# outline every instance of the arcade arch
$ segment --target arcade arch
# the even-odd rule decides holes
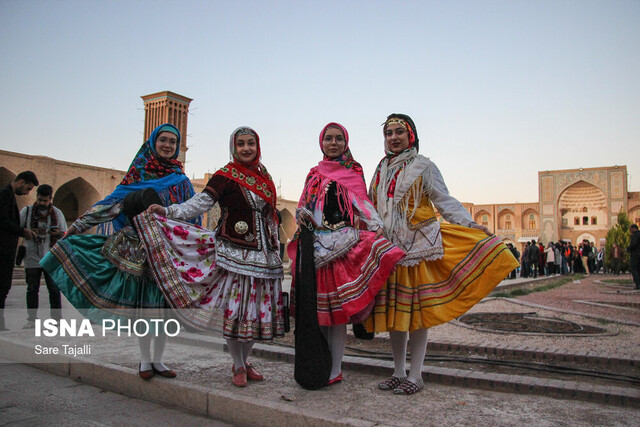
[[[60,209],[63,213],[67,222],[70,224],[80,215],[90,208],[94,204],[101,199],[100,194],[92,185],[82,178],[79,177],[69,181],[58,188],[53,197],[53,205]]]
[[[515,228],[514,226],[515,216],[514,212],[508,209],[503,209],[498,215],[498,230],[511,230]]]
[[[562,227],[572,228],[576,230],[582,230],[596,227],[597,228],[608,227],[607,208],[607,198],[603,191],[594,185],[583,181],[578,181],[564,190],[560,195],[558,201],[558,211],[560,216],[559,220]]]
[[[534,230],[538,229],[539,223],[539,215],[535,210],[531,209],[527,209],[522,213],[521,220],[521,226],[523,230]]]
[[[491,215],[485,210],[479,210],[475,215],[474,220],[476,223],[484,226],[490,228],[491,220]]]

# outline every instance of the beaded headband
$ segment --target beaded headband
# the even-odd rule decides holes
[[[385,122],[384,126],[385,130],[389,125],[394,124],[400,125],[401,126],[406,130],[408,130],[408,125],[406,121],[395,117],[390,119]]]
[[[243,135],[249,135],[255,137],[256,137],[256,133],[251,129],[246,127],[242,127],[244,128],[240,128],[235,134],[235,137]]]

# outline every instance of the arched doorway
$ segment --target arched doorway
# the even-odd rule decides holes
[[[53,205],[60,209],[63,213],[67,222],[70,224],[80,215],[90,208],[94,204],[101,199],[97,190],[83,178],[78,177],[64,184],[55,192],[53,200]]]
[[[608,229],[607,198],[603,191],[594,185],[584,181],[578,181],[565,189],[560,195],[558,201],[558,207],[560,239],[576,239],[579,243],[583,238],[577,235],[584,233],[590,233],[590,241],[595,241],[593,233],[597,230]]]

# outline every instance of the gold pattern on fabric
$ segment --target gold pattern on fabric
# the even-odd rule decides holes
[[[150,273],[146,258],[146,250],[144,244],[138,237],[135,231],[130,227],[126,227],[108,238],[101,251],[102,255],[120,270],[136,276],[148,276]]]

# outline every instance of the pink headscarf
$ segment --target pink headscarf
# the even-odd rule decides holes
[[[331,159],[323,152],[324,158],[316,167],[312,168],[307,177],[304,189],[297,207],[305,207],[310,210],[316,208],[323,209],[326,185],[331,181],[337,182],[338,199],[341,208],[348,212],[350,218],[353,222],[353,198],[369,201],[362,168],[360,164],[354,160],[348,146],[349,136],[345,127],[332,121],[322,129],[319,138],[320,148],[322,152],[322,141],[327,130],[332,127],[339,129],[345,138],[345,149],[339,157]],[[360,204],[363,208],[365,204]]]

